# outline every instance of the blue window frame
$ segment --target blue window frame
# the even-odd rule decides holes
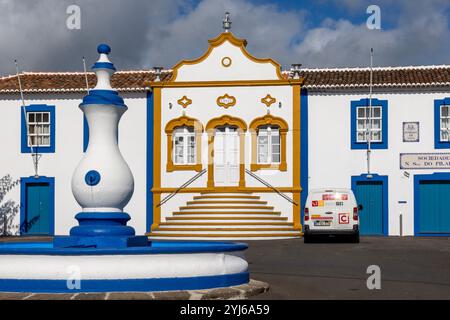
[[[367,149],[367,140],[366,142],[367,127],[369,124],[369,113],[370,99],[367,98],[355,101],[351,101],[351,149]],[[372,99],[372,136],[371,149],[388,149],[388,104],[387,100]]]
[[[27,153],[35,152],[42,153],[55,153],[55,129],[56,125],[55,118],[55,106],[40,104],[35,105],[30,105],[25,107],[28,120],[28,131],[27,128],[27,122],[22,108],[20,108],[21,118],[21,153]],[[32,144],[33,148],[30,148]]]
[[[443,149],[450,148],[450,98],[443,98],[445,99],[435,100],[434,103],[434,127],[435,145],[435,149]]]

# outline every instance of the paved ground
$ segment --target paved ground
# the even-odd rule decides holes
[[[269,292],[250,298],[257,299],[450,299],[450,238],[374,237],[361,237],[361,243],[357,244],[332,242],[304,244],[302,239],[263,241],[250,241],[246,256],[250,264],[251,278],[269,283],[270,287]],[[365,272],[370,265],[378,265],[381,270],[381,290],[368,290],[366,284],[367,279],[370,275]]]

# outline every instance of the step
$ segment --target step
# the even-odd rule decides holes
[[[200,220],[209,221],[214,221],[221,220],[226,221],[230,220],[243,221],[249,220],[250,221],[258,220],[265,221],[287,221],[288,219],[287,217],[271,216],[258,217],[252,216],[236,216],[238,217],[228,216],[219,217],[215,216],[204,216],[200,217],[190,216],[178,216],[172,217],[174,216],[170,217],[166,217],[167,222],[168,221],[185,221],[189,220],[196,221]]]
[[[206,195],[223,195],[227,196],[242,195],[247,195],[251,196],[253,194],[250,192],[243,192],[239,191],[233,192],[224,192],[208,191],[204,191],[206,192],[202,192],[199,194],[203,196]]]
[[[271,215],[277,216],[281,215],[281,212],[269,211],[178,211],[173,213],[174,216],[179,215],[264,215],[262,216]]]
[[[263,239],[272,238],[293,238],[302,236],[300,232],[282,233],[268,233],[263,235],[259,234],[246,233],[238,234],[207,234],[185,233],[166,233],[153,232],[146,234],[149,238],[191,238],[189,239],[196,238],[200,239],[207,238],[222,238],[232,239],[249,238],[259,238]]]
[[[257,200],[261,198],[259,196],[241,195],[206,195],[204,196],[194,196],[193,198],[194,200],[205,199],[253,199]]]
[[[201,233],[206,232],[210,233],[223,232],[268,232],[273,232],[277,231],[284,232],[291,232],[300,231],[300,229],[296,230],[292,226],[283,228],[277,227],[270,227],[260,228],[256,227],[252,228],[245,227],[235,227],[232,226],[228,227],[209,227],[199,228],[187,227],[183,228],[177,227],[178,228],[172,227],[160,227],[155,230],[155,232],[187,232],[185,231],[194,232],[199,232]]]
[[[296,232],[300,233],[300,230],[288,229],[284,229],[280,230],[276,229],[269,229],[263,230],[241,230],[237,229],[233,230],[234,229],[214,230],[200,230],[202,229],[196,230],[197,229],[191,230],[178,230],[162,229],[158,229],[154,230],[155,233],[167,235],[172,234],[195,234],[203,236],[204,235],[209,235],[214,234],[225,235],[234,234],[238,235],[245,234],[255,234],[261,236],[263,236],[267,234],[271,234],[275,233],[280,234],[291,234]]]
[[[226,222],[188,222],[185,221],[181,222],[162,222],[158,225],[163,226],[178,226],[182,227],[189,226],[283,226],[292,227],[294,223],[290,222],[266,222],[268,221],[260,222],[234,222],[230,221]]]
[[[255,204],[266,205],[268,201],[252,200],[196,200],[194,201],[187,201],[187,206],[194,205],[217,204],[252,204],[257,205]]]
[[[206,209],[210,210],[213,209],[217,210],[232,209],[238,209],[257,210],[272,210],[275,208],[272,206],[254,206],[248,205],[250,206],[235,205],[231,205],[213,206],[195,205],[197,206],[190,205],[188,206],[182,206],[178,209],[183,210],[187,210]]]

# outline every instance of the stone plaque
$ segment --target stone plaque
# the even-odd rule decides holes
[[[403,122],[403,142],[419,142],[419,122]]]

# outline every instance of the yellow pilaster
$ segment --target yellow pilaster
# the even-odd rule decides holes
[[[153,87],[154,111],[154,146],[153,173],[153,189],[161,189],[161,137],[162,133],[161,124],[161,88],[162,87],[158,86]],[[151,227],[152,231],[159,227],[161,220],[161,208],[157,206],[160,202],[161,198],[161,194],[159,192],[155,193],[154,191],[153,196],[153,223]]]
[[[301,157],[300,152],[301,148],[300,129],[300,119],[301,115],[300,100],[300,90],[301,88],[300,83],[292,83],[293,91],[293,129],[292,133],[293,145],[293,185],[294,189],[300,189],[300,174],[301,176],[300,167],[301,165],[300,161]],[[301,228],[300,214],[301,206],[300,202],[301,200],[300,196],[300,192],[293,192],[293,199],[298,205],[293,205],[293,222],[295,228]]]

